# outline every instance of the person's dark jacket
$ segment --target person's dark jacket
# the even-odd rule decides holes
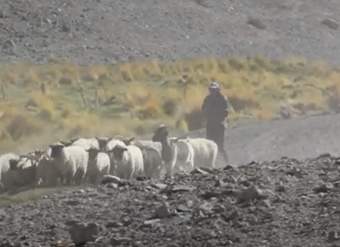
[[[228,115],[228,103],[226,99],[221,93],[216,93],[218,94],[210,94],[204,99],[202,107],[202,111],[203,111],[206,117],[208,123],[222,123],[227,115]]]

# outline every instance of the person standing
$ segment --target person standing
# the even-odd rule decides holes
[[[209,94],[205,98],[202,105],[202,110],[205,116],[206,120],[206,135],[207,139],[214,141],[218,145],[219,153],[221,153],[226,163],[230,162],[229,161],[227,153],[224,147],[225,120],[228,116],[228,102],[225,96],[221,92],[220,86],[218,82],[215,81],[210,83],[209,88]]]

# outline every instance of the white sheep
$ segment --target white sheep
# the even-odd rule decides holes
[[[79,146],[73,146],[73,145],[66,147],[60,143],[50,145],[51,151],[51,158],[58,172],[62,179],[62,183],[69,184],[73,183],[80,184],[84,179],[87,171],[88,159],[88,154],[84,148]]]
[[[79,138],[74,140],[73,140],[71,145],[74,146],[79,146],[85,149],[86,150],[91,148],[92,147],[99,149],[100,148],[99,145],[97,138]]]
[[[8,153],[0,156],[0,189],[1,191],[5,189],[7,186],[9,182],[8,180],[8,176],[6,176],[9,170],[10,166],[10,160],[19,160],[19,156],[16,154],[12,153]]]
[[[192,144],[186,139],[174,139],[175,145],[176,145],[178,150],[177,155],[177,159],[175,165],[176,172],[177,171],[189,171],[194,169],[194,157],[195,153]]]
[[[210,140],[203,138],[168,138],[168,131],[166,125],[161,125],[155,132],[153,137],[153,141],[161,142],[163,150],[162,151],[162,158],[165,163],[165,167],[168,175],[172,178],[175,168],[182,169],[186,167],[191,169],[195,167],[207,166],[214,168],[215,166],[218,149],[217,144]]]
[[[114,175],[114,171],[117,165],[115,162],[115,160],[112,152],[108,152],[111,150],[117,145],[123,145],[124,147],[124,142],[121,140],[114,138],[101,138],[99,142],[100,142],[100,147],[101,145],[103,151],[107,152],[110,158],[110,174]]]
[[[114,172],[117,176],[121,178],[130,179],[134,177],[144,175],[144,168],[143,155],[141,149],[134,145],[126,145],[123,143],[115,145],[113,149],[109,150],[112,155],[114,162],[116,166]]]
[[[216,143],[214,141],[203,138],[187,138],[186,141],[191,144],[192,147],[194,152],[194,166],[197,167],[208,167],[215,168],[216,160],[218,152],[218,147]]]
[[[100,152],[100,150],[95,148],[91,148],[87,150],[87,151],[89,155],[89,159],[88,164],[86,177],[89,182],[94,184],[98,184],[100,180],[104,175],[109,174],[111,170],[110,168],[111,164],[109,155],[108,154],[104,152]]]

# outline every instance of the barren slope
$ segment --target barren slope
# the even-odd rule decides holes
[[[128,1],[90,0],[59,1],[55,0],[0,0],[0,41],[1,61],[5,62],[26,59],[45,61],[51,56],[69,58],[76,63],[90,63],[120,61],[128,59],[157,57],[169,59],[202,56],[261,55],[271,57],[301,56],[309,58],[325,60],[332,63],[338,64],[340,60],[337,54],[340,49],[338,22],[340,10],[340,2],[336,0],[321,1],[317,0],[256,0],[225,1],[193,0],[177,1],[132,0]]]
[[[287,159],[245,166],[236,171],[231,169],[208,171],[196,171],[190,176],[176,176],[174,183],[163,184],[147,181],[112,184],[95,188],[86,188],[70,190],[46,196],[39,200],[16,205],[0,207],[0,246],[71,246],[72,239],[80,246],[174,246],[297,246],[330,247],[338,246],[340,242],[339,231],[340,173],[339,160],[326,156],[304,162]]]

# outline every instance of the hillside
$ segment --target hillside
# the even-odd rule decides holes
[[[177,1],[132,0],[128,1],[120,0],[115,1],[105,0],[28,0],[0,0],[0,60],[4,62],[25,60],[45,62],[51,57],[68,58],[75,63],[88,64],[120,62],[130,60],[156,58],[171,60],[176,59],[212,56],[250,56],[259,55],[270,58],[285,58],[291,56],[299,56],[315,60],[323,60],[333,64],[339,64],[340,39],[339,22],[340,3],[336,0],[321,1],[317,0],[257,0],[225,1],[193,0]]]

